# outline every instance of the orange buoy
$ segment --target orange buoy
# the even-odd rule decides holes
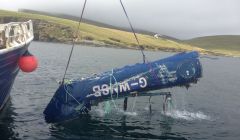
[[[18,62],[18,64],[20,68],[23,72],[28,72],[26,73],[32,72],[36,69],[38,65],[38,61],[35,56],[34,56],[30,54],[29,55],[25,55],[21,56]]]

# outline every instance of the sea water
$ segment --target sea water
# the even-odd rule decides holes
[[[178,87],[164,90],[172,92],[173,107],[170,111],[163,113],[162,105],[163,103],[163,97],[157,96],[151,98],[152,113],[149,112],[149,107],[148,97],[128,98],[128,109],[125,113],[123,110],[123,99],[111,101],[102,104],[93,108],[91,113],[74,120],[58,124],[47,124],[44,119],[43,111],[58,87],[58,81],[62,79],[70,50],[70,45],[49,43],[33,42],[30,47],[30,52],[38,57],[39,63],[39,67],[35,72],[28,74],[20,72],[14,84],[11,94],[11,99],[7,106],[1,114],[0,125],[0,139],[85,139],[204,139],[233,140],[240,139],[240,120],[240,94],[239,90],[240,82],[240,59],[227,57],[212,57],[208,58],[203,56],[200,58],[203,68],[203,77],[199,82],[188,89]],[[66,78],[78,79],[90,75],[126,65],[141,62],[142,60],[140,52],[135,50],[106,48],[102,47],[80,46],[75,46],[73,55]],[[150,61],[173,55],[175,53],[155,52],[146,51],[147,60]]]

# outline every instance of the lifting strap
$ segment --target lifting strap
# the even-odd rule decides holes
[[[145,55],[143,49],[145,49],[141,46],[140,45],[139,40],[132,25],[130,19],[124,6],[122,2],[122,0],[120,0],[120,2],[124,12],[129,24],[133,34],[134,34],[134,36],[137,42],[139,48],[142,54],[143,58],[143,63],[145,63],[146,56]]]
[[[72,45],[69,57],[68,59],[66,68],[63,76],[62,83],[63,85],[64,83],[65,78],[69,65],[71,59],[75,44],[75,37],[72,41]],[[84,12],[86,6],[87,0],[85,0],[84,3],[80,18],[78,22],[77,32],[76,37],[77,35],[77,39],[80,32],[80,27],[82,20]]]

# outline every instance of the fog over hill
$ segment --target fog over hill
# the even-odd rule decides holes
[[[201,36],[218,35],[225,34],[236,35],[240,35],[240,1],[238,0],[167,0],[122,0],[127,10],[133,25],[136,29],[157,33],[182,39],[192,38]],[[39,1],[25,0],[1,0],[1,9],[14,10],[16,11],[20,8],[42,11],[67,14],[68,15],[79,16],[81,11],[84,0],[44,0]],[[83,16],[87,19],[122,28],[128,28],[129,26],[120,5],[119,0],[88,0],[86,10]]]

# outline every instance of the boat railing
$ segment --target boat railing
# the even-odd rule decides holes
[[[5,24],[0,24],[0,49],[6,49],[11,47],[18,46],[22,44],[26,44],[30,42],[33,38],[33,25],[31,20],[30,20],[26,22],[13,22]]]

